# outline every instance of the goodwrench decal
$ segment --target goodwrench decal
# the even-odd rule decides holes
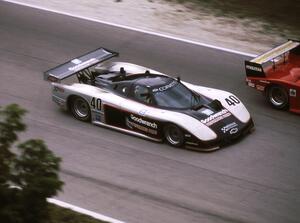
[[[206,126],[210,126],[232,115],[231,114],[227,109],[224,109],[219,112],[209,116],[209,117],[206,118],[201,120],[201,123],[205,124]]]
[[[148,120],[143,117],[138,116],[134,114],[129,114],[126,118],[126,123],[127,127],[140,131],[144,133],[157,136],[159,134],[159,130],[158,127],[159,123],[158,123],[153,120]]]

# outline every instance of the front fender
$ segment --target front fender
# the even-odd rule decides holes
[[[190,84],[188,83],[184,83],[187,87],[196,92],[209,98],[213,100],[215,99],[219,100],[222,104],[224,108],[228,109],[237,119],[244,123],[245,123],[249,122],[250,118],[250,114],[247,109],[238,97],[233,94],[229,92],[217,89],[209,88],[204,87]]]

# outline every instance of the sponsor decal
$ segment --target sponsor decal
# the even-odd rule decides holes
[[[202,111],[201,109],[201,113],[202,113],[208,116],[213,114],[214,112],[212,110],[208,109],[203,109]]]
[[[131,113],[130,117],[134,122],[147,126],[154,129],[157,129],[157,124],[154,122],[150,122],[143,119],[135,116],[132,114]]]
[[[264,91],[265,87],[260,85],[256,85],[256,89],[260,91]]]
[[[127,120],[127,126],[129,126],[131,128],[135,128],[144,132],[149,133],[153,135],[157,135],[158,133],[156,132],[158,131],[150,128],[148,128],[146,127],[138,124],[127,119],[126,122]]]
[[[296,89],[291,89],[290,88],[289,93],[291,97],[296,97],[297,93]]]
[[[227,117],[231,116],[231,113],[226,109],[224,109],[219,112],[212,115],[206,118],[201,120],[201,124],[202,123],[206,125],[209,126]]]
[[[71,62],[77,65],[81,63],[82,61],[78,59],[73,59]]]
[[[230,134],[234,134],[238,132],[238,128],[232,128],[229,132]]]
[[[76,65],[72,67],[69,67],[68,70],[72,71],[76,71],[80,70],[85,67],[87,67],[95,63],[96,62],[100,61],[99,60],[95,58],[92,58],[86,61]]]
[[[163,86],[160,87],[152,90],[154,92],[161,91],[159,92],[164,91],[176,85],[177,83],[177,81],[173,81],[167,85]]]
[[[148,110],[143,109],[138,112],[140,114],[138,115],[145,116],[147,111]]]
[[[263,83],[270,84],[270,82],[266,80],[259,80],[259,82]]]
[[[246,65],[246,68],[254,71],[261,72],[262,72],[262,69],[259,67],[252,66],[250,65]]]
[[[221,132],[225,133],[231,130],[232,129],[236,128],[238,125],[236,122],[231,122],[233,123],[228,124],[220,129],[223,131]]]
[[[248,86],[253,87],[254,89],[255,85],[255,84],[251,82],[248,82]]]

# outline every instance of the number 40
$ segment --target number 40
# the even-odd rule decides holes
[[[227,98],[225,100],[229,106],[235,106],[235,105],[240,103],[240,100],[236,97],[233,95],[232,95]]]
[[[97,98],[97,99],[94,97],[93,97],[90,103],[92,107],[93,108],[97,110],[101,110],[101,99]]]

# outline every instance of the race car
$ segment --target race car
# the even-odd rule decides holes
[[[173,146],[208,151],[214,150],[234,141],[251,131],[254,125],[251,116],[239,98],[228,92],[210,88],[194,85],[151,69],[131,63],[107,61],[112,58],[118,56],[118,53],[104,48],[100,48],[73,59],[44,73],[44,79],[52,82],[52,100],[61,107],[70,111],[76,119],[88,122],[159,142],[166,141]],[[74,75],[76,82],[71,84],[63,84],[61,81]]]
[[[249,61],[245,61],[246,77],[246,81],[247,85],[260,91],[263,92],[267,100],[274,108],[283,110],[288,109],[292,112],[300,114],[300,42],[295,40],[288,40],[288,41],[264,53]]]

